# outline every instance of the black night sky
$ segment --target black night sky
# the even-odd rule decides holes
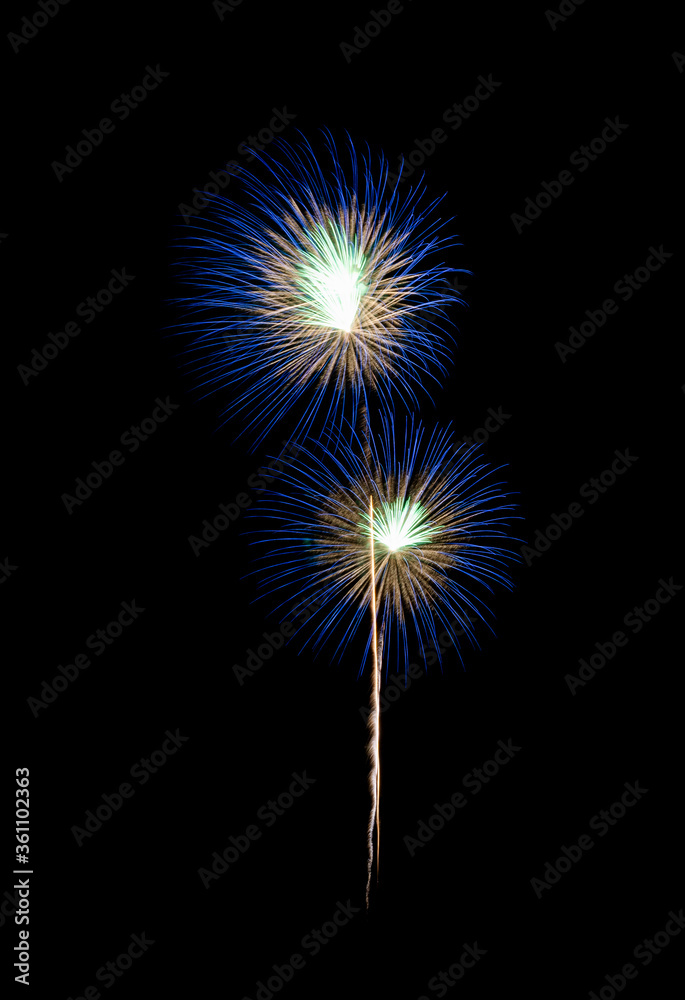
[[[505,6],[394,2],[383,7],[200,3],[92,5],[46,0],[5,9],[5,179],[0,258],[5,284],[5,506],[0,597],[5,615],[7,732],[1,919],[2,982],[12,984],[19,929],[29,930],[30,982],[35,996],[216,995],[233,1000],[335,996],[478,997],[507,993],[568,998],[666,995],[682,951],[683,872],[679,815],[679,605],[684,602],[678,462],[685,396],[676,295],[682,250],[679,104],[685,77],[682,35],[657,5],[633,15],[620,3]],[[464,268],[453,367],[420,412],[425,423],[452,423],[457,439],[476,435],[517,496],[521,558],[512,593],[499,589],[492,601],[492,631],[477,625],[478,648],[450,648],[407,686],[388,677],[382,718],[381,882],[365,915],[368,675],[357,678],[364,638],[352,642],[342,663],[279,642],[274,602],[257,601],[246,510],[258,504],[264,466],[292,429],[287,421],[253,453],[220,418],[227,394],[201,400],[180,363],[173,267],[189,220],[205,217],[203,191],[231,161],[247,164],[246,143],[317,136],[322,127],[386,155],[395,173],[402,155],[441,205],[463,243],[446,254],[449,267]],[[15,924],[13,793],[16,768],[30,769],[30,923]],[[241,197],[234,177],[225,192]]]

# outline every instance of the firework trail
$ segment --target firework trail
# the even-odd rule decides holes
[[[230,387],[234,394],[221,419],[241,418],[243,434],[253,439],[253,450],[292,408],[299,418],[292,437],[309,428],[319,410],[333,426],[345,413],[354,425],[359,406],[373,398],[384,412],[393,413],[396,398],[413,406],[425,384],[446,374],[452,350],[446,306],[462,301],[446,279],[455,269],[444,266],[436,255],[459,242],[439,233],[446,224],[435,212],[442,198],[427,203],[423,184],[403,191],[390,183],[386,157],[357,152],[349,136],[344,159],[340,156],[330,132],[323,130],[327,169],[304,137],[296,146],[275,139],[273,156],[255,151],[258,173],[240,169],[244,205],[216,195],[207,218],[192,224],[193,235],[178,248],[191,253],[178,264],[181,280],[194,286],[192,295],[174,300],[187,314],[181,329],[195,338],[181,355],[204,395]]]
[[[406,673],[408,661],[408,633],[413,632],[424,660],[430,646],[439,653],[438,631],[445,629],[459,651],[458,631],[464,631],[473,645],[478,646],[469,610],[486,623],[487,604],[477,591],[493,592],[494,584],[512,588],[508,568],[518,560],[508,529],[515,508],[501,482],[492,482],[493,469],[478,455],[478,447],[455,446],[449,427],[427,433],[419,421],[407,417],[403,442],[398,448],[393,420],[384,419],[382,433],[363,442],[348,424],[346,436],[335,439],[335,448],[318,441],[306,442],[280,477],[289,492],[269,490],[256,511],[270,523],[267,535],[252,544],[268,543],[269,550],[261,559],[267,593],[298,592],[300,603],[293,612],[315,602],[320,608],[305,626],[304,642],[319,651],[332,640],[337,643],[332,659],[339,661],[350,640],[358,633],[370,609],[372,620],[360,671],[371,653],[373,668],[369,730],[370,787],[372,806],[368,829],[367,904],[372,866],[374,825],[379,846],[380,730],[379,692],[384,658],[386,680],[391,658]]]
[[[370,886],[373,863],[373,839],[374,825],[376,830],[376,862],[377,882],[379,875],[380,832],[380,693],[381,677],[380,664],[383,653],[379,654],[377,628],[376,583],[374,538],[373,501],[372,495],[369,499],[370,540],[370,576],[372,628],[373,672],[371,678],[371,711],[367,721],[370,733],[370,737],[367,750],[371,765],[369,776],[369,787],[371,795],[371,807],[367,835],[368,855],[367,870],[366,905],[368,910]]]

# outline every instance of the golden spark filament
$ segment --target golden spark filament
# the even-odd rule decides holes
[[[381,677],[379,665],[375,576],[374,519],[373,497],[369,497],[371,594],[373,669],[371,690],[372,702],[372,711],[369,717],[371,725],[371,736],[369,744],[369,754],[372,766],[369,778],[372,801],[368,830],[368,852],[366,902],[368,910],[370,881],[373,862],[373,829],[375,821],[376,833],[376,880],[378,884],[379,872],[380,825],[379,807],[380,803],[380,756],[379,752],[380,732],[380,691]]]

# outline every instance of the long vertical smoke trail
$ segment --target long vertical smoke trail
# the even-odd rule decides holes
[[[367,749],[371,765],[369,776],[369,788],[372,801],[367,833],[368,856],[367,867],[366,908],[369,909],[369,897],[371,877],[373,865],[373,833],[375,824],[377,836],[376,858],[378,879],[379,853],[379,839],[380,835],[378,810],[380,790],[380,767],[379,748],[380,726],[380,709],[379,689],[380,679],[378,651],[374,540],[373,499],[370,495],[369,502],[370,530],[370,559],[373,667],[371,683],[371,712],[368,718],[370,737]]]

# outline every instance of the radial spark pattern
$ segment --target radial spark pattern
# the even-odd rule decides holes
[[[446,278],[456,270],[439,262],[441,250],[458,244],[455,238],[439,235],[445,224],[436,213],[440,199],[427,203],[422,184],[405,191],[390,185],[386,158],[357,153],[349,139],[343,163],[330,133],[323,131],[324,157],[318,157],[306,139],[293,146],[275,139],[273,155],[255,152],[261,172],[239,171],[244,205],[216,196],[208,216],[193,223],[194,234],[180,245],[191,253],[180,265],[184,279],[194,284],[194,295],[176,300],[186,308],[189,317],[182,327],[196,335],[186,354],[189,368],[206,393],[230,387],[233,396],[222,417],[241,417],[244,432],[258,444],[283,415],[295,406],[300,428],[308,425],[321,406],[333,420],[345,413],[354,423],[357,406],[375,396],[385,412],[393,412],[395,398],[416,404],[416,390],[445,373],[452,351],[447,307],[460,299]]]
[[[465,633],[475,645],[474,622],[485,616],[487,595],[497,583],[511,588],[508,568],[517,558],[508,530],[514,506],[475,447],[455,447],[449,428],[430,433],[408,418],[398,445],[392,421],[384,420],[382,434],[365,442],[352,432],[331,451],[314,442],[304,445],[282,473],[283,492],[272,490],[258,507],[269,525],[265,543],[269,546],[262,569],[269,592],[285,590],[288,616],[317,603],[321,607],[305,627],[316,650],[335,636],[337,659],[359,627],[369,633],[369,609],[373,600],[369,560],[372,504],[376,600],[380,642],[387,671],[391,657],[400,669],[406,667],[412,635],[422,656],[431,645],[440,657],[439,633],[446,630],[458,650],[459,636]]]
[[[420,502],[412,502],[411,497],[405,500],[400,499],[390,502],[385,502],[373,515],[374,522],[373,533],[374,542],[380,546],[381,551],[394,552],[404,548],[410,551],[414,547],[426,542],[437,532],[439,526],[430,524],[428,513]],[[367,523],[362,525],[366,534],[371,536],[371,515],[366,513],[364,519]]]

